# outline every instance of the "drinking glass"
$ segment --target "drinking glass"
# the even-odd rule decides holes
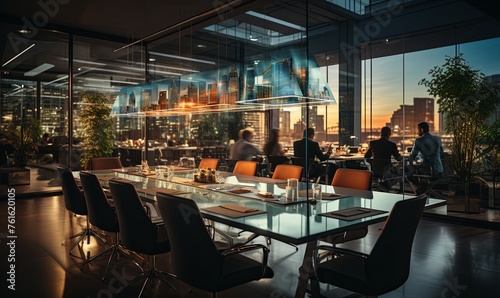
[[[322,185],[320,184],[316,183],[312,185],[312,196],[313,200],[320,201],[322,198]]]

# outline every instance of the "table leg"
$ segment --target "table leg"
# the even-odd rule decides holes
[[[302,265],[299,269],[299,278],[296,291],[295,297],[300,298],[304,297],[306,292],[307,287],[310,276],[314,274],[313,265],[312,267],[313,261],[313,252],[317,245],[318,241],[314,240],[307,243],[306,250],[304,256]],[[319,283],[317,282],[312,282],[310,287],[318,287],[317,290],[311,289],[312,293],[319,293]]]

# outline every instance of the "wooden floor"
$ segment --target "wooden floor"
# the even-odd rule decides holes
[[[8,202],[4,200],[0,201],[0,209],[4,215],[0,217],[2,228],[0,254],[2,261],[2,297],[110,297],[118,289],[129,282],[140,270],[131,263],[129,259],[122,257],[113,265],[113,269],[103,284],[101,280],[107,258],[98,259],[82,271],[78,268],[81,260],[68,255],[68,250],[71,243],[69,236],[79,232],[85,225],[84,217],[72,217],[65,209],[62,196],[30,197],[16,200],[15,244],[15,292],[7,290],[7,259],[10,249],[6,244],[7,219],[6,217]],[[381,297],[500,297],[498,286],[500,279],[500,231],[463,226],[424,218],[420,223],[413,248],[411,272],[407,283],[397,290]],[[297,253],[292,247],[273,240],[269,263],[275,272],[274,278],[249,283],[220,293],[218,297],[293,297],[298,277],[298,269],[305,247],[301,246]],[[379,233],[380,224],[370,227],[368,236],[361,240],[351,242],[349,246],[368,251]],[[188,287],[180,281],[176,280],[171,283],[186,297],[211,297],[208,293]],[[170,288],[162,284],[157,285],[153,288],[148,288],[145,297],[176,297]],[[329,290],[327,297],[347,296],[349,293],[331,286],[322,285],[323,290]],[[138,285],[129,285],[126,291],[115,297],[135,297],[140,289]],[[157,265],[164,271],[169,271],[169,253],[158,257]],[[94,254],[102,249],[94,241],[83,249]],[[257,242],[263,243],[262,239],[257,238]]]

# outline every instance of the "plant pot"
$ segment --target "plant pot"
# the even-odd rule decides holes
[[[10,186],[25,185],[29,185],[30,183],[30,169],[24,168],[1,168],[0,171],[0,184],[5,184]]]
[[[481,199],[484,192],[484,185],[480,182],[473,182],[469,183],[458,181],[452,181],[449,185],[449,196],[447,200],[447,208],[448,212],[476,213],[480,213],[481,207]]]

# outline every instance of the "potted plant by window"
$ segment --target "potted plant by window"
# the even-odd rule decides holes
[[[11,123],[3,133],[3,138],[6,142],[2,142],[3,154],[5,154],[5,164],[1,171],[2,179],[0,179],[10,185],[19,185],[30,184],[30,171],[27,167],[30,160],[34,158],[35,152],[35,144],[40,138],[42,131],[38,120],[30,118],[23,118],[18,125]]]
[[[430,79],[423,79],[418,83],[427,87],[429,94],[438,98],[439,112],[444,114],[445,123],[444,128],[445,132],[451,135],[453,141],[450,145],[451,157],[449,161],[454,175],[455,185],[464,186],[465,212],[479,211],[479,207],[475,210],[471,210],[470,191],[470,184],[474,181],[474,177],[480,173],[482,166],[481,160],[486,152],[485,147],[489,144],[480,144],[479,141],[484,133],[487,119],[495,112],[500,100],[499,94],[495,88],[484,80],[484,74],[472,68],[462,56],[446,57],[445,63],[441,66],[437,66],[429,71]]]
[[[496,190],[497,180],[500,175],[500,120],[497,120],[491,125],[483,128],[482,137],[478,140],[483,146],[485,155],[483,162],[484,168],[484,172],[482,176],[486,181],[492,181],[493,188],[492,192],[488,194],[487,200],[482,200],[482,206],[487,207],[497,208],[499,203],[496,203]]]
[[[84,128],[83,135],[83,151],[80,161],[82,168],[86,168],[91,158],[109,156],[112,154],[114,146],[113,123],[110,115],[111,111],[110,99],[104,93],[82,93],[82,107],[80,111],[80,119]]]

